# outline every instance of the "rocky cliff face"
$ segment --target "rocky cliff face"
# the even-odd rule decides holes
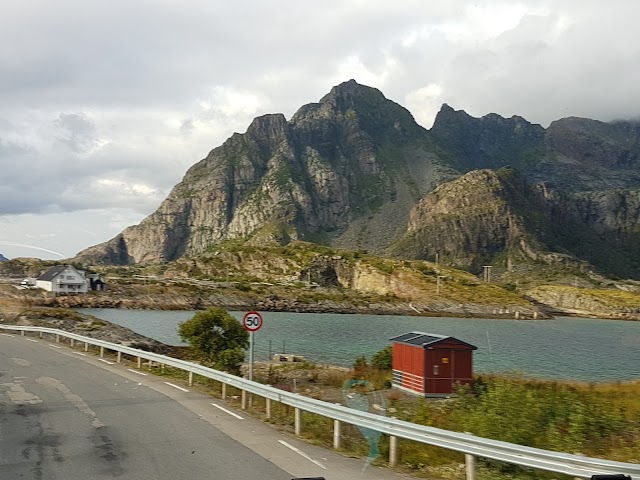
[[[411,210],[407,234],[391,248],[393,253],[414,258],[435,259],[437,253],[443,262],[480,272],[482,265],[496,265],[509,269],[516,263],[539,262],[546,264],[570,264],[579,266],[584,260],[603,271],[624,277],[637,278],[640,274],[640,190],[615,190],[600,192],[563,193],[544,183],[532,184],[514,169],[505,168],[497,170],[477,170],[442,185],[426,196]]]
[[[617,275],[640,276],[640,241],[637,236],[640,177],[640,124],[632,122],[607,123],[571,117],[556,121],[546,129],[516,116],[507,119],[493,113],[477,119],[444,104],[430,132],[417,125],[409,112],[376,90],[350,81],[335,87],[318,102],[303,106],[289,121],[282,114],[266,115],[255,119],[244,134],[235,134],[189,170],[154,214],[111,240],[81,252],[76,259],[84,262],[125,264],[166,261],[202,254],[218,243],[235,238],[256,244],[285,243],[298,239],[327,243],[339,247],[401,254],[416,258],[434,258],[436,253],[451,264],[476,269],[485,262],[508,261],[513,257],[543,262],[587,261]],[[507,166],[515,168],[489,172]]]
[[[329,238],[336,245],[380,250],[402,232],[410,208],[418,199],[440,182],[457,174],[433,152],[432,146],[425,139],[428,133],[417,124],[407,110],[385,98],[379,91],[350,81],[336,87],[318,103],[303,106],[288,122],[281,114],[263,116],[255,119],[245,134],[235,134],[206,158],[192,167],[159,208],[139,225],[129,228],[112,240],[81,252],[77,258],[88,262],[125,264],[171,260],[187,255],[198,255],[217,242],[237,238],[258,242],[273,241],[285,243],[293,239]]]
[[[442,262],[469,268],[473,271],[481,271],[482,265],[491,263],[497,255],[504,253],[515,258],[527,258],[535,260],[543,257],[549,249],[533,231],[538,224],[550,224],[549,192],[542,188],[531,187],[514,169],[502,169],[497,171],[489,170],[476,170],[438,187],[422,199],[410,213],[407,235],[392,248],[393,253],[414,258],[433,259],[438,255]],[[537,212],[541,217],[533,219],[529,212]]]

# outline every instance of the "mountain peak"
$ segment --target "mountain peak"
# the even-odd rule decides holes
[[[355,80],[352,79],[333,87],[329,93],[320,100],[320,104],[330,104],[338,110],[343,111],[354,109],[363,104],[368,104],[372,106],[378,104],[388,101],[384,95],[378,89],[357,83]]]

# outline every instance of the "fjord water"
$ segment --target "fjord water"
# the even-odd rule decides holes
[[[365,355],[369,360],[374,353],[390,344],[389,338],[415,330],[452,336],[479,347],[474,356],[475,372],[516,372],[538,378],[590,381],[640,380],[640,322],[560,317],[552,320],[528,321],[493,319],[322,314],[264,312],[264,327],[254,335],[256,360],[266,360],[270,353],[281,353],[284,345],[287,353],[301,354],[311,361],[351,367],[356,356]],[[80,309],[80,311],[129,328],[141,334],[168,344],[178,345],[182,344],[177,333],[178,324],[193,317],[194,311],[158,311],[103,309]],[[244,312],[230,312],[241,321]]]

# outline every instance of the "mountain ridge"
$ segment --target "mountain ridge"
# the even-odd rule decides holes
[[[636,122],[602,122],[574,117],[557,120],[546,129],[517,115],[507,118],[492,113],[477,119],[444,103],[430,131],[420,126],[407,109],[385,97],[380,91],[350,80],[332,88],[319,102],[302,105],[288,121],[283,114],[266,114],[253,120],[244,134],[235,133],[190,169],[153,214],[108,241],[80,252],[75,259],[89,263],[126,264],[172,261],[182,257],[200,255],[221,242],[237,239],[255,244],[286,244],[296,239],[328,244],[336,247],[421,258],[428,257],[445,244],[422,234],[419,243],[407,241],[407,235],[434,225],[430,216],[415,212],[438,187],[477,170],[509,168],[510,175],[524,196],[510,195],[492,215],[473,217],[460,247],[448,248],[451,263],[474,269],[482,262],[494,262],[510,250],[531,260],[569,258],[578,263],[586,261],[615,274],[640,276],[640,265],[626,261],[640,250],[635,228],[637,224],[636,189],[640,190],[640,124]],[[483,225],[491,230],[506,221],[526,232],[524,240],[512,231],[497,243],[503,247],[481,253]],[[563,222],[579,229],[577,245],[571,245],[557,222]],[[603,245],[603,237],[620,249],[605,261],[595,250]],[[460,199],[474,196],[463,190],[452,188]],[[633,207],[627,216],[617,213],[625,205]],[[449,208],[460,209],[462,204],[452,200]],[[486,183],[497,179],[483,173]],[[421,227],[416,224],[416,217],[427,222]],[[525,202],[514,210],[512,202]],[[517,247],[524,241],[527,248]]]

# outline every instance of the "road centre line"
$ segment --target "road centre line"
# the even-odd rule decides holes
[[[114,365],[114,362],[111,362],[101,358],[98,358],[98,360],[104,363],[106,363],[110,365]]]
[[[185,392],[189,392],[189,390],[188,390],[176,385],[169,382],[163,382],[166,384],[177,389]]]
[[[83,353],[79,352],[72,352],[74,353],[82,356],[87,356]]]
[[[244,418],[237,414],[221,406],[214,403],[211,403],[211,405],[232,416],[240,420],[243,420]]]
[[[62,347],[51,344],[47,345],[51,347],[53,348],[60,349],[62,348]]]
[[[37,343],[39,343],[39,341],[34,339],[27,338],[26,340]]]
[[[127,369],[128,371],[138,374],[138,375],[147,376],[147,374],[133,369]]]
[[[305,453],[293,446],[282,440],[279,440],[279,443],[292,450],[311,462],[322,468],[326,470],[326,467],[319,462],[313,459]]]

